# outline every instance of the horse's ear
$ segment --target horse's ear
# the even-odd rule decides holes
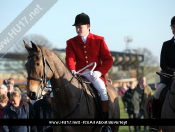
[[[26,44],[24,40],[23,40],[25,48],[26,48],[28,52],[30,52],[32,48],[27,45],[29,44]]]
[[[32,43],[32,47],[35,51],[40,52],[41,50],[38,46],[31,41],[30,42]]]

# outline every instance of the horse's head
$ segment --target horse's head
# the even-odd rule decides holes
[[[47,49],[41,46],[39,46],[35,45],[31,40],[32,46],[32,48],[30,47],[24,42],[25,47],[29,53],[27,59],[28,57],[28,60],[25,66],[26,66],[27,71],[28,75],[27,80],[27,93],[30,98],[30,99],[35,100],[41,97],[42,96],[42,92],[44,88],[45,87],[48,80],[53,76],[53,72],[52,68],[46,58],[47,58],[46,53]],[[47,70],[47,75],[46,73]]]

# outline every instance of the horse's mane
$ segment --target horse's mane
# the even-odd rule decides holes
[[[57,55],[57,57],[63,64],[66,68],[67,70],[71,72],[70,70],[62,59],[54,52],[44,46],[40,45],[38,45],[39,47],[43,49],[47,52],[48,51],[55,55],[56,57]]]

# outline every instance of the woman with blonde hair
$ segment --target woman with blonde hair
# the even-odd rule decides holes
[[[21,93],[18,91],[13,91],[10,96],[10,101],[11,101],[5,108],[3,112],[2,118],[5,119],[27,119],[29,116],[29,105],[26,103],[22,101]],[[3,126],[2,130],[4,131],[2,132],[28,132],[30,128],[29,126],[15,126],[11,125],[9,126]]]

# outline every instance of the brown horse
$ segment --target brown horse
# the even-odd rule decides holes
[[[101,119],[98,111],[96,107],[95,102],[89,90],[85,84],[73,76],[70,71],[58,56],[51,51],[44,47],[36,45],[32,42],[32,48],[30,47],[24,42],[25,47],[29,53],[28,60],[26,64],[27,72],[28,72],[27,91],[29,97],[34,100],[40,97],[42,89],[44,88],[47,81],[50,80],[54,97],[53,119],[57,119]],[[110,101],[109,107],[110,107],[109,115],[110,119],[119,119],[120,117],[118,98],[117,92],[116,92],[114,87],[107,82],[107,90],[109,95]],[[99,131],[100,127],[88,126],[53,126],[54,132],[84,132]],[[119,126],[111,126],[112,132],[118,132]]]

